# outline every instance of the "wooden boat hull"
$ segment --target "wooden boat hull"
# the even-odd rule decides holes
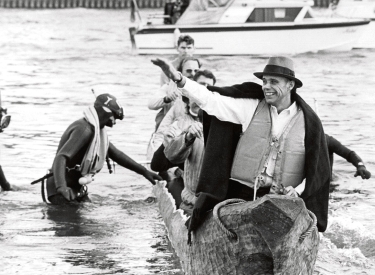
[[[192,245],[187,245],[188,233],[185,224],[187,218],[181,210],[176,210],[173,198],[165,187],[165,182],[158,182],[154,187],[154,193],[157,198],[159,208],[167,229],[169,238],[181,262],[182,267],[186,274],[202,275],[213,274],[301,274],[305,275],[313,274],[318,249],[319,237],[316,226],[310,227],[312,221],[302,200],[285,196],[273,195],[268,195],[253,202],[237,203],[224,206],[217,212],[223,225],[238,235],[237,239],[229,237],[219,225],[211,212],[203,224],[192,236]],[[309,228],[313,228],[301,242],[298,238]]]

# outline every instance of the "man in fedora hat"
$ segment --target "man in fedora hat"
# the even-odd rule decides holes
[[[251,200],[269,193],[279,193],[292,196],[299,196],[305,201],[306,207],[317,216],[319,232],[325,231],[327,224],[330,172],[330,164],[326,139],[320,119],[295,91],[304,85],[295,75],[293,62],[290,58],[279,56],[270,58],[263,71],[253,74],[264,82],[262,86],[249,82],[229,87],[218,88],[224,95],[211,92],[212,88],[207,88],[185,78],[166,61],[161,59],[151,60],[154,64],[162,68],[163,72],[181,88],[183,95],[195,101],[208,115],[204,116],[205,158],[203,163],[196,193],[197,198],[189,226],[189,231],[195,230],[199,226],[206,211],[212,209],[216,203],[229,198],[240,198]],[[235,98],[230,96],[234,94],[243,94]]]

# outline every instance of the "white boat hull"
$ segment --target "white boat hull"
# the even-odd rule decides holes
[[[192,35],[196,42],[196,54],[209,55],[263,55],[286,54],[297,54],[309,52],[328,51],[348,51],[352,49],[365,30],[369,22],[363,21],[352,21],[343,23],[311,24],[307,24],[286,23],[276,27],[269,24],[244,25],[210,26],[179,26],[179,33]],[[138,54],[175,54],[176,50],[174,45],[175,39],[174,32],[177,26],[159,27],[150,26],[137,31],[134,36]]]
[[[366,30],[363,33],[357,42],[354,46],[355,49],[362,48],[375,48],[375,19],[373,19],[370,23]]]

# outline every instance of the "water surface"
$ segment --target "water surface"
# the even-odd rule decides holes
[[[14,192],[0,192],[0,216],[1,274],[116,274],[182,274],[178,261],[169,246],[164,228],[155,204],[144,201],[151,193],[151,184],[142,177],[119,166],[115,167],[115,174],[110,174],[105,167],[88,189],[93,203],[63,209],[42,203],[39,186],[31,186],[30,182],[44,175],[52,163],[60,136],[69,124],[82,116],[82,111],[93,102],[92,88],[98,93],[108,92],[116,96],[125,108],[125,118],[109,131],[110,139],[117,147],[136,160],[143,161],[150,136],[154,127],[155,112],[147,109],[147,101],[157,91],[160,71],[150,62],[151,56],[132,55],[128,28],[131,24],[129,11],[72,9],[60,10],[17,10],[1,9],[0,14],[0,57],[2,100],[12,116],[10,127],[0,135],[0,162],[10,182],[21,190]],[[317,108],[326,131],[361,156],[370,170],[375,173],[375,153],[374,70],[375,50],[356,50],[346,53],[307,54],[294,56],[297,75],[305,84],[299,93],[308,103]],[[335,158],[333,184],[338,185],[330,200],[329,228],[322,236],[315,274],[375,274],[375,196],[374,179],[367,181],[353,177],[356,168],[339,157]],[[260,82],[251,73],[263,70],[267,59],[247,56],[202,56],[204,66],[214,72],[218,79],[217,85],[227,85],[249,81]]]

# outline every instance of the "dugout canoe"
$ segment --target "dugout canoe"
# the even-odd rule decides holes
[[[307,275],[313,273],[318,250],[319,238],[314,214],[307,210],[302,199],[276,195],[267,195],[253,202],[240,202],[236,199],[223,202],[215,206],[214,210],[209,213],[207,218],[199,229],[192,234],[192,245],[187,244],[188,234],[185,223],[188,218],[180,209],[176,210],[174,199],[165,187],[166,181],[160,181],[153,187],[161,215],[164,221],[170,241],[178,256],[185,274],[203,275],[244,274],[261,275],[276,274]]]

